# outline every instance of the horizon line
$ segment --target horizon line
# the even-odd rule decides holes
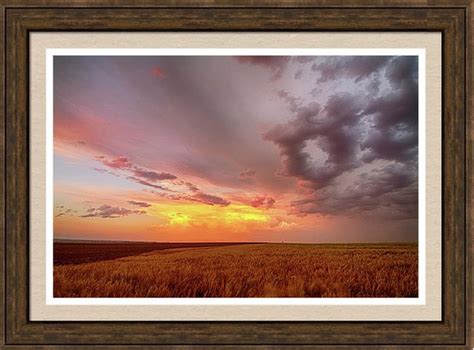
[[[53,238],[53,242],[60,241],[68,241],[91,242],[106,242],[119,243],[123,242],[128,243],[149,243],[170,244],[174,244],[178,243],[187,244],[211,243],[228,244],[280,244],[284,243],[289,244],[419,244],[418,240],[416,241],[388,241],[366,242],[309,242],[287,241],[283,240],[279,241],[157,241],[135,240],[111,239],[92,239],[70,238]]]

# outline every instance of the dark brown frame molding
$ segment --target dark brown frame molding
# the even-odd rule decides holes
[[[71,0],[67,2],[59,0],[0,0],[3,34],[0,38],[2,89],[0,128],[1,198],[1,253],[0,266],[3,273],[0,293],[2,320],[0,349],[57,349],[66,347],[112,349],[145,346],[149,348],[177,348],[188,347],[208,349],[213,344],[228,348],[287,347],[355,349],[380,348],[439,348],[466,349],[474,347],[473,247],[472,230],[474,132],[472,122],[473,45],[472,16],[473,2],[469,0],[410,0],[403,2],[392,0],[349,0],[345,1],[307,0],[232,0],[228,2],[217,0],[186,0],[179,4],[172,0]],[[442,33],[443,109],[443,317],[441,322],[34,322],[29,320],[29,107],[29,34],[36,31],[434,31]]]

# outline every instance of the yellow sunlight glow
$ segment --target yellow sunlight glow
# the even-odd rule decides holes
[[[268,215],[260,209],[245,205],[232,204],[226,207],[214,206],[198,203],[157,203],[146,209],[147,214],[168,220],[168,225],[173,226],[181,226],[183,227],[191,225],[222,226],[231,226],[249,223],[266,223],[270,219]]]

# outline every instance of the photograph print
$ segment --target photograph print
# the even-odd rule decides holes
[[[52,164],[53,189],[53,289],[54,298],[418,298],[419,281],[419,83],[419,57],[414,55],[200,55],[54,55],[53,60],[53,110],[54,146]]]

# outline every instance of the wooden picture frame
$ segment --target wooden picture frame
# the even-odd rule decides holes
[[[336,345],[346,349],[393,346],[403,348],[420,348],[437,347],[463,349],[474,347],[474,322],[472,212],[473,163],[472,86],[473,79],[472,58],[472,2],[450,0],[434,2],[413,0],[403,2],[354,0],[350,1],[233,1],[229,3],[216,1],[187,1],[183,2],[142,0],[95,1],[71,0],[66,3],[54,0],[32,1],[19,0],[2,2],[3,33],[2,38],[2,83],[1,156],[3,181],[0,186],[2,213],[2,289],[2,348],[49,348],[53,349],[66,347],[116,349],[138,346],[173,348],[223,346],[231,348],[263,348],[280,347],[327,348]],[[312,31],[427,31],[442,32],[442,114],[443,134],[442,169],[443,173],[442,288],[442,321],[408,322],[341,322],[95,322],[41,322],[29,320],[29,110],[29,34],[38,31]]]

